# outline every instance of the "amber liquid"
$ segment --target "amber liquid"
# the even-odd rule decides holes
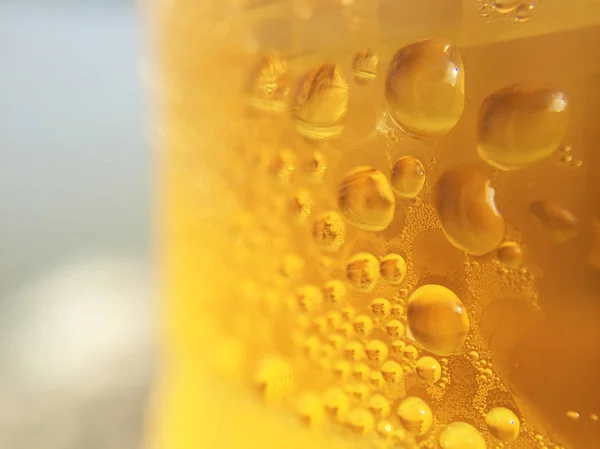
[[[600,203],[598,142],[600,138],[600,4],[592,0],[542,0],[532,8],[519,2],[423,2],[371,0],[337,1],[174,1],[155,7],[161,80],[158,89],[164,283],[165,367],[151,440],[160,448],[335,446],[421,448],[600,448],[600,390],[598,386],[600,362]]]

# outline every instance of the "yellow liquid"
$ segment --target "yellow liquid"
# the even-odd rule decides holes
[[[159,449],[236,448],[427,448],[592,449],[600,446],[598,370],[600,366],[600,206],[598,141],[600,110],[600,3],[595,0],[544,0],[535,5],[509,1],[307,0],[176,0],[150,4],[159,71],[156,94],[159,118],[160,219],[164,365],[149,426],[149,445]]]

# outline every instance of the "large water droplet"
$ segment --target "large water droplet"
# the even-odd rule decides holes
[[[495,192],[486,176],[474,167],[464,166],[445,172],[436,183],[433,194],[433,201],[444,232],[451,243],[456,247],[470,254],[481,255],[491,252],[499,246],[504,236],[505,228],[505,221],[496,208],[494,197]]]
[[[380,171],[368,166],[363,166],[355,169],[346,175],[340,187],[338,199],[340,211],[351,224],[358,228],[373,231],[380,231],[386,228],[393,220],[395,209],[395,199],[387,178]]]
[[[459,353],[465,341],[470,328],[470,324],[466,309],[460,299],[448,288],[438,285],[431,284],[420,287],[412,293],[408,301],[407,308],[408,325],[413,336],[426,350],[435,354],[444,356]]]
[[[317,140],[328,139],[339,136],[343,131],[349,96],[348,85],[337,65],[331,64],[324,64],[308,71],[300,80],[293,99],[292,110],[292,115],[297,131],[306,138]]]
[[[464,88],[464,69],[461,54],[456,47],[444,41],[433,39],[414,43],[399,50],[394,56],[390,64],[386,80],[385,92],[389,113],[393,120],[407,133],[420,138],[436,138],[447,134],[457,123],[463,111],[465,99]]]
[[[568,104],[564,93],[554,89],[542,87],[517,85],[505,88],[488,97],[480,107],[478,122],[478,153],[487,163],[504,170],[512,170],[525,167],[548,157],[559,147],[565,137],[568,125]]]

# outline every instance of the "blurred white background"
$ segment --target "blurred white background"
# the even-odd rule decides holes
[[[131,449],[139,446],[153,367],[153,326],[150,266],[151,152],[146,129],[146,106],[140,86],[139,67],[143,64],[141,30],[134,3],[127,0],[0,0],[0,448],[57,449]]]

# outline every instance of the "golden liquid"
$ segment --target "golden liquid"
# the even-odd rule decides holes
[[[150,445],[159,449],[236,448],[418,448],[593,449],[600,446],[600,334],[600,157],[596,147],[600,137],[600,2],[592,0],[522,2],[477,0],[412,2],[407,0],[176,0],[151,3],[160,72],[156,93],[160,122],[157,139],[159,144],[164,331],[164,367],[149,432]]]

